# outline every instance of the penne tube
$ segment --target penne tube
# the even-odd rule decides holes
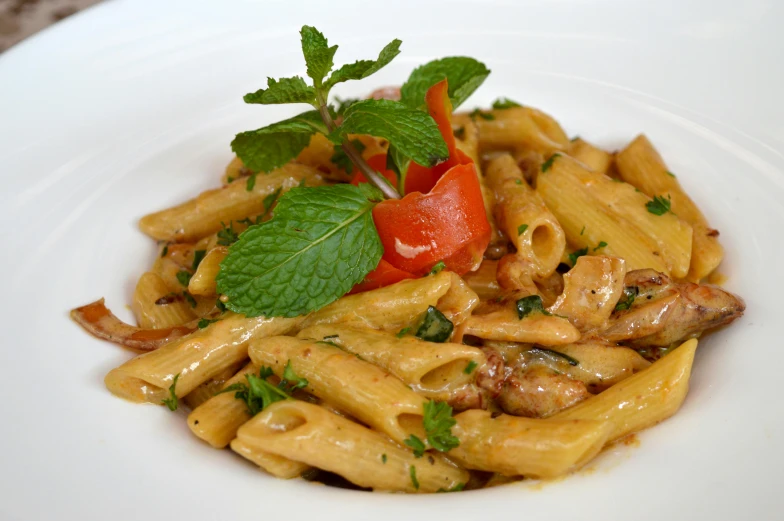
[[[611,423],[613,427],[608,441],[612,441],[656,424],[672,416],[681,406],[688,392],[690,374],[694,356],[698,343],[695,338],[685,342],[666,356],[655,362],[647,368],[567,410],[555,415],[552,419],[592,419],[605,420]]]
[[[493,117],[492,120],[477,116],[474,120],[479,129],[479,145],[482,152],[497,150],[505,150],[510,151],[522,148],[544,153],[548,155],[556,151],[565,151],[569,143],[568,137],[560,126],[553,118],[541,111],[530,107],[517,107],[513,108],[485,112]],[[455,114],[453,125],[462,125],[472,118],[466,114]]]
[[[650,366],[650,362],[646,360],[636,351],[629,348],[588,341],[579,343],[556,346],[551,350],[567,355],[579,363],[573,366],[564,360],[558,360],[557,367],[551,367],[562,372],[571,378],[582,382],[594,391],[605,389]],[[549,361],[554,361],[557,357],[551,357]]]
[[[498,297],[501,293],[501,289],[496,277],[497,261],[489,260],[484,260],[477,271],[466,273],[463,278],[466,283],[478,296],[480,299],[485,300]]]
[[[183,400],[189,408],[194,409],[209,400],[226,385],[226,382],[232,378],[245,363],[244,360],[228,366],[214,377],[200,385],[183,397]]]
[[[214,448],[223,449],[235,438],[238,428],[251,418],[246,403],[235,398],[234,393],[215,394],[220,390],[237,383],[247,384],[246,375],[259,373],[259,366],[250,362],[218,388],[214,390],[211,397],[203,403],[192,410],[188,417],[187,423],[194,435],[208,443]]]
[[[613,161],[613,155],[610,153],[597,147],[578,137],[571,141],[567,149],[568,155],[587,166],[591,170],[596,173],[606,175],[608,172]]]
[[[218,246],[208,251],[191,278],[188,285],[188,290],[192,295],[207,296],[213,296],[217,294],[216,283],[216,277],[220,269],[220,264],[228,253],[228,248],[224,246]]]
[[[563,421],[522,418],[503,414],[494,418],[490,411],[470,410],[454,416],[457,422],[452,432],[460,441],[460,445],[448,452],[448,456],[467,468],[497,473],[507,476],[524,476],[538,478],[554,478],[575,470],[594,458],[604,445],[612,428],[610,422],[590,420]]]
[[[273,454],[267,451],[252,439],[234,439],[231,443],[231,449],[236,453],[254,463],[271,475],[281,479],[292,479],[300,476],[306,471],[311,469],[312,467],[304,463]]]
[[[667,265],[672,275],[678,278],[685,277],[688,272],[692,251],[692,227],[671,212],[658,215],[650,212],[647,206],[651,201],[647,196],[626,183],[613,181],[609,178],[583,169],[573,169],[569,171],[595,199],[612,212],[628,221],[656,243],[658,247],[657,251]],[[594,246],[591,251],[598,251]],[[603,251],[606,246],[598,249]]]
[[[528,263],[533,269],[533,275],[538,278],[547,277],[555,271],[565,250],[566,244],[565,234],[555,217],[546,206],[541,197],[525,182],[521,171],[512,157],[508,154],[502,154],[489,162],[486,171],[488,186],[493,190],[495,201],[494,214],[500,228],[514,245],[517,251],[515,255],[521,260]]]
[[[192,311],[191,306],[182,295],[172,295],[169,287],[160,276],[152,272],[147,272],[141,276],[136,286],[133,297],[132,308],[139,327],[143,329],[157,329],[168,328],[181,325],[193,320],[196,316]]]
[[[280,378],[288,362],[296,375],[309,381],[305,390],[369,426],[386,434],[394,440],[401,443],[412,434],[425,439],[422,423],[424,399],[398,379],[372,364],[359,359],[353,355],[323,341],[312,341],[280,336],[250,341],[249,352],[251,359],[260,366],[269,366]]]
[[[342,323],[346,325],[379,329],[396,333],[403,328],[411,325],[420,318],[430,305],[436,306],[439,300],[447,294],[453,282],[452,273],[443,270],[438,275],[406,280],[378,289],[353,295],[348,295],[309,315],[302,324],[302,328],[320,324],[333,324]]]
[[[480,349],[456,343],[436,343],[424,341],[411,335],[400,338],[393,334],[365,329],[357,329],[344,326],[323,325],[304,329],[298,334],[299,338],[331,342],[343,349],[358,356],[362,359],[375,365],[399,378],[425,397],[442,401],[448,400],[453,393],[473,381],[475,376],[474,370],[486,363],[486,357]]]
[[[206,327],[167,344],[159,349],[136,357],[109,372],[105,378],[106,387],[115,395],[133,401],[160,404],[162,400],[169,397],[169,389],[176,375],[179,375],[174,391],[177,397],[183,397],[228,367],[247,358],[247,341],[253,338],[284,334],[297,325],[301,318],[261,317],[249,318],[228,313],[226,317]]]
[[[578,258],[573,268],[563,276],[564,290],[549,310],[553,314],[565,316],[581,331],[605,327],[610,316],[623,293],[626,269],[624,260],[616,257],[602,256],[583,256]]]
[[[398,491],[426,493],[462,487],[468,482],[469,474],[440,454],[430,454],[422,458],[416,458],[412,452],[390,441],[381,434],[328,411],[316,405],[301,401],[285,400],[271,405],[239,429],[236,440],[232,444],[233,449],[242,448],[261,451],[338,474],[360,487],[383,491]]]
[[[436,306],[455,326],[459,326],[470,316],[472,312],[480,303],[479,297],[461,277],[453,272],[449,272],[451,279],[449,290],[437,301]]]
[[[692,201],[682,188],[676,177],[670,172],[659,154],[647,138],[641,134],[625,148],[616,155],[616,167],[621,178],[636,187],[649,197],[659,196],[671,199],[671,211],[681,219],[690,224],[693,229],[692,253],[689,271],[686,277],[689,281],[696,282],[713,272],[723,259],[723,249],[718,240],[718,232],[711,228],[696,204]]]
[[[222,223],[240,219],[263,212],[265,198],[280,188],[284,191],[296,186],[304,179],[310,185],[322,184],[319,172],[306,166],[290,163],[267,174],[258,174],[253,190],[248,190],[246,181],[241,179],[219,189],[206,191],[194,199],[171,208],[147,215],[140,220],[140,227],[143,232],[155,239],[176,242],[184,242],[196,240],[219,231]]]
[[[574,343],[580,338],[580,332],[567,319],[555,316],[550,316],[539,313],[533,313],[519,320],[516,310],[504,309],[481,315],[472,315],[466,322],[464,333],[488,340],[528,343],[533,343],[550,346]]]
[[[612,212],[602,203],[586,191],[584,186],[574,174],[588,172],[576,161],[566,156],[555,156],[548,172],[539,175],[537,182],[537,192],[541,195],[547,206],[557,218],[565,233],[568,243],[576,249],[585,248],[589,254],[603,242],[607,244],[600,249],[602,254],[624,258],[627,264],[627,270],[650,268],[668,274],[669,270],[661,255],[657,255],[658,247],[655,241],[646,235],[624,217]]]

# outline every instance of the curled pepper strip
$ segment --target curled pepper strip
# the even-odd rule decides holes
[[[414,274],[398,269],[382,258],[375,270],[369,273],[362,282],[354,286],[348,294],[354,294],[387,286],[401,281],[407,279],[416,278]]]

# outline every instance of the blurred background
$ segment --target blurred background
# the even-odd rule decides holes
[[[100,2],[102,0],[0,0],[0,53],[27,37],[83,9]]]

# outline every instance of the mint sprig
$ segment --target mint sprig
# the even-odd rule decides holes
[[[250,317],[261,315],[295,317],[319,309],[344,295],[379,263],[383,249],[370,213],[375,203],[383,197],[375,188],[363,184],[358,187],[345,184],[328,187],[293,188],[279,199],[273,220],[249,227],[230,248],[216,279],[218,292],[228,297],[227,308]]]

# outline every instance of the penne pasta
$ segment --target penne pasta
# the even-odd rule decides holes
[[[311,341],[288,337],[273,337],[251,342],[249,348],[250,358],[258,365],[268,366],[281,378],[286,365],[290,363],[293,370],[299,377],[308,380],[306,391],[323,400],[401,443],[412,434],[425,438],[422,424],[424,399],[399,380],[376,366],[323,341]]]
[[[591,170],[599,174],[607,174],[613,162],[613,155],[610,153],[597,147],[578,137],[570,142],[567,151],[568,155],[587,166]]]
[[[538,177],[537,192],[541,195],[547,206],[557,218],[565,233],[568,243],[576,249],[583,248],[589,254],[602,243],[601,254],[621,257],[626,261],[628,270],[647,268],[651,268],[664,273],[670,273],[667,265],[659,253],[657,243],[631,223],[625,217],[612,212],[588,192],[577,174],[590,173],[577,162],[566,156],[556,156],[549,170]]]
[[[147,272],[141,276],[136,286],[133,297],[132,308],[139,327],[145,329],[156,329],[167,328],[181,325],[193,320],[196,316],[192,311],[192,307],[182,295],[173,295],[169,287],[160,276],[152,272]]]
[[[473,381],[474,377],[473,371],[486,362],[485,356],[480,349],[460,344],[427,342],[412,336],[404,336],[400,338],[392,334],[365,329],[356,329],[343,326],[323,325],[304,329],[298,334],[298,338],[328,341],[398,377],[415,391],[429,398],[444,401],[448,400],[453,393]]]
[[[338,474],[361,487],[384,491],[429,492],[445,491],[467,484],[470,475],[439,454],[429,454],[424,458],[416,458],[412,452],[390,441],[380,434],[315,405],[300,401],[286,400],[273,404],[240,428],[236,440],[231,444],[234,450],[240,447],[263,451],[290,460],[297,461]]]
[[[501,293],[501,289],[496,277],[497,261],[489,260],[484,260],[476,271],[467,273],[462,277],[471,290],[475,292],[480,299],[487,300],[498,297]]]
[[[136,402],[160,403],[169,396],[169,387],[173,384],[175,376],[179,375],[174,391],[177,397],[184,396],[228,367],[247,358],[247,343],[250,339],[287,333],[302,319],[296,318],[248,318],[238,315],[230,315],[213,324],[174,341],[156,350],[136,357],[109,372],[105,379],[106,386],[115,395]]]
[[[379,289],[346,296],[335,302],[308,316],[302,324],[302,328],[320,324],[342,324],[396,332],[411,325],[423,315],[429,306],[436,306],[439,300],[447,294],[453,283],[452,274],[445,270],[436,275],[403,281]]]
[[[259,366],[251,361],[219,387],[213,390],[211,397],[193,409],[188,418],[187,423],[194,435],[218,449],[225,448],[236,436],[237,429],[251,418],[246,403],[235,398],[234,393],[215,394],[220,390],[237,383],[246,383],[246,375],[259,373]]]
[[[192,295],[205,296],[213,296],[217,294],[216,285],[216,277],[220,268],[220,264],[226,256],[228,252],[228,248],[224,246],[218,246],[209,250],[190,279],[188,286],[188,290]]]
[[[604,445],[613,427],[608,421],[583,420],[577,421],[540,420],[503,415],[494,417],[490,411],[470,410],[456,415],[454,433],[460,441],[460,446],[449,451],[448,456],[468,468],[497,473],[508,476],[522,476],[540,478],[554,478],[575,470],[596,456]]]
[[[564,232],[555,217],[545,205],[541,197],[524,181],[522,173],[512,157],[508,154],[503,154],[490,161],[486,169],[488,186],[493,190],[495,201],[495,216],[499,226],[516,248],[516,257],[531,266],[535,277],[544,278],[554,273],[565,250],[566,242]]]
[[[238,454],[254,463],[273,476],[282,479],[290,479],[298,477],[308,470],[312,468],[307,464],[297,461],[275,454],[270,453],[249,437],[244,437],[241,439],[234,439],[231,443],[231,449]]]
[[[225,386],[227,381],[231,379],[244,364],[245,366],[245,360],[239,362],[226,367],[226,368],[209,380],[201,384],[185,396],[183,400],[189,408],[194,409],[210,399]]]
[[[673,415],[681,406],[688,391],[690,374],[694,356],[698,343],[695,338],[683,343],[669,354],[638,373],[618,383],[601,393],[590,398],[571,408],[556,415],[553,419],[573,420],[580,419],[592,419],[605,420],[611,423],[613,427],[607,441],[612,441],[660,422]]]
[[[560,126],[553,118],[541,111],[530,107],[516,107],[502,110],[493,110],[485,113],[491,115],[493,119],[478,117],[474,120],[479,129],[479,145],[481,151],[504,150],[511,151],[522,148],[549,154],[555,151],[564,151],[570,141]],[[462,114],[454,116],[454,125],[462,125],[472,118],[468,115]]]
[[[268,174],[258,174],[253,190],[248,190],[245,180],[236,181],[222,188],[205,192],[196,198],[171,208],[145,216],[140,221],[141,230],[154,239],[176,242],[184,242],[196,240],[219,231],[222,223],[263,213],[263,199],[280,188],[285,191],[298,185],[304,179],[310,186],[321,184],[319,172],[306,166],[291,163]]]
[[[684,276],[690,281],[697,282],[715,270],[723,258],[723,249],[718,242],[718,232],[710,227],[700,210],[684,191],[677,179],[667,168],[661,157],[645,135],[641,134],[616,156],[616,164],[618,172],[623,180],[633,185],[650,197],[658,196],[667,198],[671,203],[671,211],[693,227],[693,238],[691,258],[688,274]]]

